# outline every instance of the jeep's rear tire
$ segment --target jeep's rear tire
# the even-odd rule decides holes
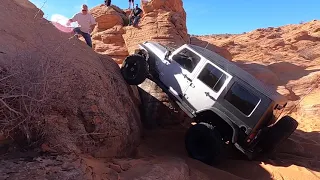
[[[127,56],[122,65],[121,69],[121,73],[126,82],[130,85],[138,85],[142,83],[147,77],[148,73],[148,65],[145,59],[142,55],[138,54],[135,54]]]
[[[186,149],[190,157],[197,160],[210,165],[219,163],[220,159],[221,161],[221,156],[223,152],[223,144],[222,139],[218,131],[211,125],[210,124],[201,122],[189,128],[185,136],[185,143]]]
[[[298,125],[298,123],[296,120],[289,116],[285,116],[283,117],[271,127],[265,136],[265,138],[261,140],[261,143],[260,148],[262,148],[262,152],[266,154],[268,154],[274,152],[278,146],[292,134],[296,129]]]

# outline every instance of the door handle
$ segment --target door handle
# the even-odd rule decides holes
[[[214,99],[210,94],[209,92],[205,92],[205,95],[214,100]]]
[[[191,82],[192,80],[185,74],[183,74],[183,77],[187,79],[187,80]]]

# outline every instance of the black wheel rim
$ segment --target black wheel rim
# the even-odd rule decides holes
[[[126,73],[126,77],[129,79],[134,79],[136,78],[139,71],[139,67],[140,68],[138,63],[136,62],[129,62],[125,65]]]

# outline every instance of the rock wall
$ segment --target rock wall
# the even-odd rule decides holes
[[[44,14],[27,0],[2,0],[0,8],[0,60],[0,94],[2,98],[0,104],[1,131],[0,136],[7,138],[13,138],[14,142],[20,145],[28,145],[36,144],[52,151],[60,153],[86,153],[99,157],[127,156],[131,154],[139,143],[140,139],[140,116],[138,108],[139,100],[137,89],[127,86],[119,71],[119,66],[108,56],[99,55],[84,43],[76,39],[72,39],[72,34],[62,33],[41,16]],[[109,28],[104,25],[100,28]]]
[[[122,27],[128,23],[128,19],[124,11],[117,7],[113,5],[108,7],[103,5],[99,5],[91,9],[90,12],[96,19],[97,25],[92,33],[93,45],[94,50],[99,53],[108,55],[114,59],[118,64],[122,63],[124,58],[129,54],[126,47],[125,42],[122,36],[125,32]]]
[[[137,44],[147,40],[156,41],[161,43],[167,45],[174,47],[181,45],[189,41],[189,37],[187,33],[186,22],[186,12],[184,11],[183,4],[182,0],[172,0],[168,1],[156,0],[152,0],[149,2],[142,2],[143,15],[137,28],[133,27],[125,27],[125,34],[123,35],[126,45],[130,54],[137,48]]]

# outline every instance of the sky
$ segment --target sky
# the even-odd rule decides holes
[[[305,22],[320,18],[320,0],[266,0],[262,1],[252,0],[183,0],[183,5],[187,15],[187,25],[188,33],[195,35],[218,34],[223,34],[227,33],[234,34],[239,34],[245,32],[249,32],[258,28],[275,27],[291,24],[297,24],[301,22]],[[91,8],[101,4],[104,0],[29,0],[45,12],[44,18],[50,19],[53,14],[58,14],[70,18],[79,11],[82,4],[87,4]],[[128,0],[112,0],[112,4],[113,4],[123,9],[128,8]],[[141,0],[136,0],[139,5]]]

